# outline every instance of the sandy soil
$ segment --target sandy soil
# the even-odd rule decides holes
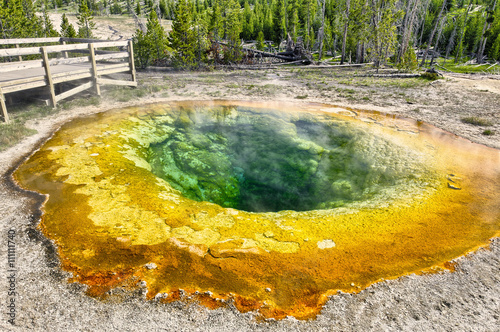
[[[109,16],[95,16],[93,20],[96,26],[94,31],[93,29],[94,38],[102,40],[124,40],[132,38],[138,28],[133,18],[115,15],[111,15]],[[58,13],[50,13],[49,16],[55,29],[59,31],[62,20],[62,12]],[[72,24],[76,31],[78,31],[77,18],[75,13],[66,13],[69,23]],[[171,22],[167,20],[162,20],[161,24],[167,31],[170,30]],[[143,24],[146,25],[147,19],[143,17],[139,18]]]
[[[108,100],[105,92],[101,105],[66,110],[46,118],[30,121],[28,125],[39,133],[27,138],[13,147],[0,153],[0,216],[1,240],[0,253],[3,268],[0,292],[2,304],[0,330],[25,331],[88,331],[92,330],[113,331],[221,331],[389,331],[495,331],[500,325],[500,239],[492,239],[489,247],[456,259],[456,271],[425,275],[411,275],[378,283],[357,294],[339,294],[332,297],[316,320],[300,321],[290,318],[280,321],[261,322],[251,313],[241,314],[233,306],[212,311],[193,303],[161,304],[145,301],[140,290],[134,294],[125,294],[121,299],[102,302],[84,295],[82,285],[67,283],[68,274],[60,270],[53,246],[35,229],[40,216],[33,207],[40,198],[13,186],[9,174],[12,168],[46,139],[63,123],[76,117],[103,111],[113,108],[159,101],[223,99],[240,100],[290,100],[299,96],[297,103],[318,102],[386,112],[424,121],[471,140],[495,148],[500,148],[500,81],[495,77],[456,75],[431,83],[418,83],[408,89],[393,80],[350,79],[352,72],[320,74],[316,71],[278,71],[215,72],[201,74],[148,72],[139,75],[143,87],[158,87],[144,97],[124,103]],[[488,136],[482,134],[485,128],[463,123],[460,119],[466,116],[477,116],[492,121],[494,125],[487,127],[497,134]],[[14,266],[9,268],[7,255],[9,230],[13,230],[16,255]],[[7,305],[11,298],[15,299],[15,325],[10,325]],[[8,296],[10,285],[15,287],[16,296]],[[16,278],[13,284],[9,278],[13,273]]]

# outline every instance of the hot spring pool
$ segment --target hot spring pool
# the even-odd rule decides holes
[[[213,308],[232,303],[241,311],[258,310],[263,317],[283,318],[290,315],[300,319],[315,317],[329,296],[339,291],[357,292],[380,280],[409,274],[453,269],[450,260],[487,244],[490,238],[498,235],[500,220],[500,152],[462,139],[423,123],[373,112],[354,111],[327,105],[306,105],[215,102],[179,102],[114,110],[68,122],[14,172],[14,177],[22,187],[47,195],[40,227],[44,234],[56,243],[63,270],[73,272],[72,281],[88,285],[88,295],[100,297],[108,296],[123,288],[131,290],[146,286],[148,299],[167,302],[179,299],[192,299]]]

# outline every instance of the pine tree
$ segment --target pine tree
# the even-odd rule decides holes
[[[159,1],[159,5],[161,16],[161,17],[165,19],[166,18],[170,18],[170,14],[169,9],[165,0],[161,0]]]
[[[1,28],[3,38],[28,38],[45,37],[45,28],[42,19],[36,15],[32,1],[15,0],[11,0],[1,4],[2,9],[0,19],[0,30]]]
[[[344,14],[344,20],[343,37],[341,59],[340,64],[344,63],[346,59],[346,50],[348,33],[350,14],[351,6],[351,2],[350,0],[346,0]]]
[[[262,30],[264,34],[266,40],[270,40],[274,39],[274,35],[273,30],[274,32],[273,25],[273,16],[272,12],[268,7],[264,6],[263,17],[263,26]]]
[[[77,36],[80,38],[85,38],[90,39],[94,38],[92,32],[95,27],[95,23],[93,21],[92,11],[88,8],[86,0],[82,0],[79,7],[77,16],[78,22],[77,21],[78,28],[78,32]]]
[[[418,63],[416,55],[414,49],[409,45],[406,50],[397,66],[398,70],[402,71],[403,72],[413,72],[417,70],[418,68]]]
[[[284,0],[277,0],[274,10],[273,21],[274,33],[273,40],[279,45],[282,40],[287,36],[286,17],[285,7]]]
[[[168,41],[165,32],[158,19],[158,16],[155,10],[152,10],[149,15],[146,27],[147,27],[147,37],[152,48],[153,48],[154,58],[156,60],[160,60],[165,56],[165,52],[168,46]]]
[[[139,0],[138,2],[137,0],[136,5],[135,11],[138,16],[140,16],[142,12],[141,6]]]
[[[456,54],[455,59],[455,63],[456,63],[462,58],[463,50],[463,39],[467,23],[467,19],[470,11],[472,7],[472,0],[470,0],[469,4],[466,11],[464,19],[462,23],[459,35],[459,40]]]
[[[196,37],[194,33],[193,26],[192,17],[190,12],[191,8],[186,0],[178,0],[175,10],[174,15],[175,18],[172,24],[172,30],[168,36],[169,45],[173,50],[173,57],[174,65],[190,68],[194,66],[196,57],[195,53]]]
[[[292,0],[291,4],[289,6],[289,16],[290,14],[288,32],[293,40],[296,41],[297,39],[300,28],[299,15],[299,9],[298,0]]]
[[[225,50],[224,57],[225,62],[235,62],[240,60],[241,56],[240,36],[241,28],[240,19],[239,15],[240,9],[239,3],[235,0],[229,0],[227,4],[223,21],[224,31],[224,35],[229,48]]]
[[[209,23],[209,33],[212,39],[216,41],[216,42],[220,40],[223,35],[222,36],[223,32],[223,28],[221,15],[221,9],[218,0],[214,0],[210,16]]]
[[[397,62],[402,61],[402,57],[406,54],[408,49],[415,25],[414,22],[417,17],[418,8],[420,4],[420,0],[408,0],[407,5],[406,11],[403,22],[401,30],[401,39],[400,46],[397,57]]]
[[[318,58],[319,62],[322,58],[323,54],[323,47],[325,39],[325,14],[326,4],[326,0],[323,0],[322,8],[321,13],[321,27],[318,32],[319,48],[319,54]]]
[[[303,4],[301,17],[302,17],[303,26],[303,30],[302,35],[305,48],[309,50],[312,48],[314,41],[314,37],[313,22],[316,10],[315,6],[316,2],[312,0],[304,0],[302,4]],[[351,0],[346,0],[349,1]]]
[[[223,27],[222,22],[221,11],[218,0],[213,0],[211,9],[209,14],[208,25],[208,38],[210,39],[211,43],[210,51],[212,54],[214,64],[220,63],[221,57],[221,48],[219,42],[221,39],[221,34],[223,34]]]
[[[55,37],[59,36],[59,34],[54,28],[52,22],[49,17],[48,15],[47,8],[48,6],[47,1],[44,1],[43,8],[42,6],[43,17],[44,33],[44,37]]]
[[[253,0],[255,1],[253,9],[253,13],[254,19],[253,21],[254,25],[253,30],[255,35],[258,36],[258,32],[263,30],[264,13],[263,8],[261,1],[262,0]]]
[[[492,60],[496,61],[500,60],[500,34],[497,34],[497,36],[495,40],[492,45],[491,49],[488,55]]]
[[[194,21],[194,29],[196,41],[196,45],[195,54],[198,68],[206,61],[206,51],[209,47],[208,36],[208,31],[207,27],[205,23],[206,23],[202,14],[196,14]]]
[[[145,33],[139,28],[134,36],[134,55],[138,66],[144,68],[153,63],[160,61],[165,58],[168,50],[168,41],[165,32],[158,19],[156,11],[152,10],[149,14],[146,26],[147,31]]]
[[[489,37],[490,33],[489,28],[490,30],[491,25],[494,21],[495,17],[494,16],[495,9],[497,2],[497,0],[493,0],[490,8],[488,8],[486,17],[485,24],[482,31],[481,42],[480,40],[477,56],[477,63],[483,63],[484,61],[483,54],[485,53],[485,49],[487,40]]]
[[[113,4],[110,10],[111,14],[113,14],[118,15],[122,13],[121,7],[120,6],[118,2],[118,0],[114,0],[113,3]]]
[[[17,0],[13,0],[6,3],[6,7],[0,5],[1,11],[0,21],[2,32],[2,38],[18,38],[27,37],[24,27],[26,27],[27,23],[27,18],[24,13],[21,1]]]
[[[372,35],[370,39],[373,46],[370,49],[370,55],[374,61],[378,72],[378,70],[380,65],[385,63],[389,54],[395,52],[397,40],[396,27],[395,22],[399,20],[402,13],[397,11],[395,7],[395,1],[385,1],[381,0],[379,4],[374,4],[373,18],[372,19],[374,25]]]
[[[497,6],[496,13],[492,16],[493,18],[493,26],[492,26],[490,34],[491,38],[488,39],[491,41],[488,50],[489,48],[488,57],[495,61],[500,60],[500,6]]]
[[[242,32],[241,34],[243,39],[248,40],[253,39],[255,35],[254,34],[254,14],[250,7],[250,6],[247,0],[245,0],[244,7],[243,15],[242,28]]]
[[[63,37],[71,38],[75,38],[76,36],[76,32],[72,24],[70,24],[68,19],[64,13],[62,16],[61,31],[60,35]]]
[[[141,68],[145,68],[149,65],[151,61],[151,57],[152,49],[148,39],[145,34],[141,29],[137,29],[135,35],[133,36],[134,50],[134,57],[136,65]]]
[[[257,41],[257,49],[260,50],[264,50],[265,48],[265,44],[264,33],[261,31],[258,32]]]

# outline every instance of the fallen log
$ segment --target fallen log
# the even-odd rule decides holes
[[[245,47],[241,47],[242,50],[253,55],[258,54],[260,57],[273,58],[289,62],[295,62],[300,61],[304,64],[309,64],[313,62],[312,57],[309,52],[305,50],[300,40],[294,45],[289,35],[288,39],[287,48],[286,52],[272,53],[258,50]],[[235,47],[223,42],[217,42],[218,44],[223,45],[229,47]]]
[[[499,63],[494,62],[496,63],[494,63],[490,66],[487,68],[486,67],[486,71],[493,67],[497,65]]]
[[[443,70],[447,72],[451,72],[450,71],[446,69],[446,68],[442,66],[437,63],[434,64],[439,67]]]

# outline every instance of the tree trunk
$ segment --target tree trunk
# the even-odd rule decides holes
[[[446,17],[444,17],[441,21],[440,27],[438,33],[438,37],[437,37],[434,49],[434,51],[431,58],[430,65],[431,66],[432,66],[438,46],[441,36],[443,27],[444,25],[445,20],[446,22]]]
[[[479,44],[479,48],[477,56],[477,63],[483,63],[483,55],[486,44],[487,38],[487,36],[485,36],[485,32],[490,29],[491,23],[487,23],[491,12],[494,16],[494,13],[495,9],[497,0],[495,0],[490,13],[489,11],[486,17],[485,25],[483,27],[481,41]]]
[[[321,32],[319,38],[320,36],[319,47],[319,56],[318,61],[321,61],[323,49],[323,45],[325,30],[324,32],[325,22],[325,8],[326,0],[323,0],[322,13],[322,25],[320,31]]]
[[[0,21],[0,28],[2,32],[3,39],[7,39],[3,25],[1,18]]]
[[[130,2],[128,0],[127,4],[127,8],[129,12],[130,15],[133,16],[134,20],[136,24],[143,33],[146,33],[147,31],[147,30],[146,26],[142,23],[132,7]]]
[[[445,59],[443,63],[443,64],[447,62],[446,61],[452,48],[454,45],[454,40],[456,33],[457,24],[455,24],[454,28],[450,36],[446,49]]]
[[[350,0],[346,0],[346,11],[345,13],[346,17],[346,21],[344,25],[343,39],[342,48],[341,60],[340,64],[344,64],[345,58],[345,54],[347,37],[350,9]]]
[[[476,54],[476,62],[479,63],[480,63],[480,60],[479,53],[483,53],[481,52],[482,44],[484,36],[487,26],[487,21],[488,15],[487,15],[484,23],[481,35],[481,37],[478,48]]]
[[[332,51],[332,55],[335,59],[336,55],[337,39],[337,35],[335,33],[334,37]]]
[[[434,36],[438,27],[443,12],[447,2],[447,0],[444,0],[440,11],[436,20],[436,23],[431,33],[427,47],[424,53],[422,61],[420,66],[422,66],[425,64],[428,53],[434,38]]]
[[[161,1],[157,0],[155,4],[157,17],[158,17],[158,21],[160,22],[161,25],[161,15],[160,2]]]
[[[432,1],[428,0],[427,1],[424,12],[424,16],[422,20],[422,23],[420,24],[421,28],[420,35],[418,43],[419,46],[422,45],[422,41],[425,28],[425,19],[427,15],[428,8],[430,4],[430,2]]]
[[[401,46],[398,53],[397,63],[399,63],[404,54],[405,54],[409,44],[409,41],[413,31],[413,23],[418,5],[420,0],[415,0],[413,3],[413,7],[411,7],[412,1],[413,0],[409,0],[408,3],[405,19],[404,19],[402,31],[402,39]]]
[[[365,51],[365,43],[363,42],[361,46],[361,55],[359,64],[360,63],[364,63]]]
[[[458,44],[459,48],[456,55],[455,60],[454,62],[457,63],[462,57],[463,49],[462,44],[465,31],[465,28],[467,24],[467,21],[468,15],[472,6],[472,4],[473,0],[470,0],[466,13],[461,31],[460,30],[460,34],[459,43]]]
[[[305,44],[306,49],[311,50],[312,48],[311,42],[310,39],[311,33],[310,35],[311,25],[311,6],[310,2],[308,2],[307,17],[307,30],[306,28],[307,34],[307,41],[306,46]]]

